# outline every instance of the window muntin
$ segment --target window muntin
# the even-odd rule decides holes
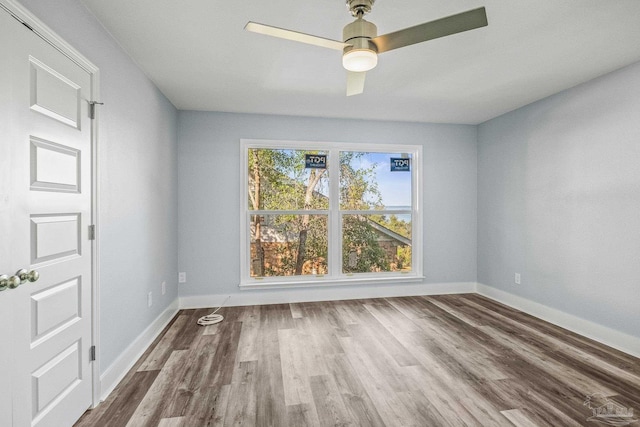
[[[243,203],[242,238],[242,286],[288,285],[316,283],[335,283],[371,280],[417,279],[421,277],[420,231],[418,186],[420,173],[417,167],[420,146],[366,145],[366,152],[359,144],[303,143],[243,140],[241,146],[244,165],[242,175],[246,196]],[[325,167],[308,169],[304,160],[307,154],[324,156]],[[408,159],[409,169],[391,172],[390,159]],[[330,176],[338,178],[331,182]]]

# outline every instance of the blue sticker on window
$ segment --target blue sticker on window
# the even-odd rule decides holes
[[[305,168],[320,169],[326,169],[327,159],[327,155],[321,154],[305,154]]]
[[[409,172],[410,170],[410,158],[390,158],[390,171],[393,172]]]

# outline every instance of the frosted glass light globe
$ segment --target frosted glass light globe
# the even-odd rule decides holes
[[[349,71],[358,72],[364,72],[373,69],[377,65],[378,59],[375,51],[368,49],[353,49],[343,55],[343,67]]]

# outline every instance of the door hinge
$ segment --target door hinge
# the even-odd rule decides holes
[[[91,240],[95,240],[96,236],[95,225],[89,225],[88,232],[88,239]]]
[[[96,346],[94,345],[90,347],[90,361],[95,361],[96,359]]]
[[[104,105],[104,103],[102,102],[93,101],[89,101],[89,116],[91,119],[95,119],[95,106],[98,105]]]

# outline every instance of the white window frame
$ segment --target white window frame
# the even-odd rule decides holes
[[[241,277],[239,285],[241,289],[303,287],[314,286],[323,286],[420,282],[423,278],[423,251],[422,164],[422,145],[378,144],[268,140],[240,139],[240,203],[240,265]],[[249,208],[248,198],[248,151],[253,148],[267,149],[317,150],[327,152],[329,159],[329,210],[310,210],[306,213],[328,215],[328,274],[318,275],[267,277],[250,277],[250,217],[257,213]],[[365,211],[341,211],[339,204],[339,163],[336,159],[341,151],[400,153],[410,153],[412,157],[411,171],[412,177],[412,204],[411,208],[412,224],[412,268],[409,272],[342,273],[342,228],[341,223],[342,215],[361,213]],[[383,210],[366,212],[387,214],[398,213],[406,214],[406,211]],[[292,211],[257,211],[262,215],[292,213]]]

